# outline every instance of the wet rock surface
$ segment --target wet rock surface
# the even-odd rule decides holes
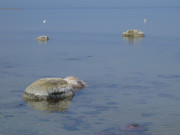
[[[128,30],[121,35],[124,37],[129,37],[134,38],[143,37],[146,35],[141,31],[133,29],[130,30]]]
[[[49,37],[47,36],[40,36],[36,38],[36,40],[41,41],[48,41],[49,39]]]
[[[67,81],[66,81],[61,78],[44,78],[39,80],[38,80],[32,83],[31,85],[27,87],[23,95],[23,98],[27,100],[27,99],[32,100],[56,100],[61,99],[72,96],[74,95],[74,91],[71,86],[72,85],[69,85]]]
[[[83,88],[87,86],[83,81],[73,76],[69,76],[64,79],[60,78],[43,78],[34,82],[26,88],[23,94],[23,98],[26,100],[56,100],[63,99],[69,97],[73,97],[75,93],[75,90],[78,90]]]

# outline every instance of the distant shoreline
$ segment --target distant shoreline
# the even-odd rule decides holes
[[[17,10],[32,9],[60,9],[64,10],[71,9],[128,9],[126,8],[131,9],[131,8],[134,9],[150,9],[152,8],[157,9],[162,8],[160,9],[166,8],[170,8],[168,9],[174,8],[178,8],[179,10],[180,6],[166,6],[162,7],[164,6],[160,7],[161,6],[157,7],[159,6],[148,6],[144,7],[138,6],[140,7],[136,6],[128,6],[130,7],[126,6],[128,7],[124,6],[126,7],[117,6],[103,7],[104,6],[100,7],[95,7],[97,6],[93,7],[89,6],[90,7],[80,7],[74,6],[76,7],[71,6],[73,7],[52,7],[54,8],[50,7],[44,7],[46,8],[42,7],[36,7],[34,8],[30,7],[26,8],[28,7],[24,8],[0,8],[0,10]]]
[[[0,8],[0,10],[21,10],[25,8],[23,8]]]

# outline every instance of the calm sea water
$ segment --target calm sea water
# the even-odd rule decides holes
[[[29,8],[18,10],[0,10],[0,115],[0,134],[5,135],[55,135],[59,134],[68,135],[164,135],[179,135],[180,119],[180,52],[180,19],[178,15],[180,8],[174,8],[170,7],[163,8],[159,7],[145,8],[119,8],[60,8],[54,9],[40,8]],[[26,87],[38,79],[46,77],[60,77],[64,78],[69,75],[73,75],[85,81],[89,86],[81,91],[77,92],[72,100],[63,101],[58,103],[34,102],[25,102],[22,98],[22,94]],[[121,37],[121,34],[128,29],[137,29],[143,31],[146,36],[142,39],[130,40]],[[46,43],[39,43],[34,39],[41,35],[47,35],[51,39]],[[127,127],[133,123],[139,126],[133,129]],[[41,23],[44,19],[48,20],[45,24]],[[144,18],[148,21],[144,25]]]

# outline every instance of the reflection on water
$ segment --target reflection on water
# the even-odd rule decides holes
[[[142,37],[134,38],[136,37],[123,37],[123,41],[131,45],[136,45],[141,43],[143,39]]]
[[[42,41],[38,40],[36,41],[40,44],[42,44],[46,45],[48,43],[47,39],[46,41]]]
[[[73,98],[66,98],[68,99],[60,100],[55,102],[49,101],[38,101],[28,100],[26,101],[28,105],[29,106],[37,110],[46,111],[57,111],[62,112],[67,110],[71,102],[71,99]]]

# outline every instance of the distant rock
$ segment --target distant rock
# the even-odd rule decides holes
[[[124,37],[134,37],[132,38],[144,37],[145,36],[143,32],[142,31],[131,29],[133,30],[128,30],[121,35]]]
[[[47,36],[39,36],[41,37],[37,37],[36,40],[41,41],[48,41],[49,39],[49,37]]]
[[[69,97],[73,97],[75,93],[75,90],[85,88],[83,87],[87,86],[83,81],[73,76],[70,76],[65,79],[59,78],[45,78],[38,80],[34,82],[29,86],[26,88],[23,94],[23,98],[26,100],[56,100],[63,99]]]

